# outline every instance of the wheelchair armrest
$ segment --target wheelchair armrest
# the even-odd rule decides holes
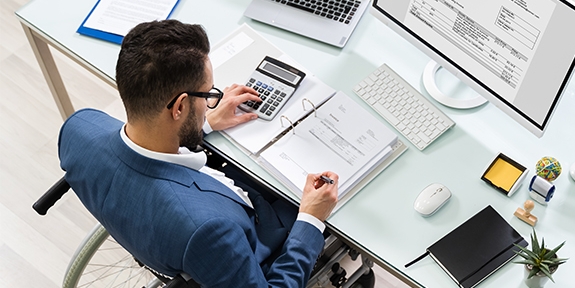
[[[52,207],[70,188],[70,186],[63,175],[61,179],[56,182],[53,186],[49,188],[47,192],[42,195],[32,206],[37,213],[41,215],[46,215],[48,209]]]

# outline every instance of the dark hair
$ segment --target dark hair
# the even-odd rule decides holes
[[[185,24],[175,20],[164,20],[144,23],[137,25],[124,37],[116,67],[116,82],[129,119],[149,119],[161,111],[173,97],[184,91],[197,91],[204,83],[206,79],[205,70],[205,62],[210,49],[209,41],[205,31],[200,25]]]

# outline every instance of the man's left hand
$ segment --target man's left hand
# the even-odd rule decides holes
[[[223,90],[224,94],[218,106],[214,109],[208,110],[206,113],[207,120],[211,128],[215,131],[224,130],[257,118],[257,114],[253,113],[247,113],[236,115],[236,109],[240,104],[249,100],[259,102],[262,100],[257,96],[257,92],[252,88],[242,85],[234,84],[231,87],[227,87]]]

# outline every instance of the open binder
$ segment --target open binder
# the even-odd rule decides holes
[[[308,173],[317,173],[329,170],[339,174],[339,201],[334,211],[340,207],[407,149],[394,132],[343,92],[338,92],[321,81],[310,72],[290,58],[245,24],[213,47],[210,55],[214,68],[214,78],[217,86],[223,87],[232,83],[242,84],[265,56],[271,56],[304,71],[307,75],[293,95],[274,119],[270,121],[259,119],[222,131],[223,135],[231,141],[288,188],[297,196],[301,197],[304,184]]]

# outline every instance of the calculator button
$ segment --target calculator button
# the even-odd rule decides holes
[[[272,86],[268,86],[267,90],[268,88],[268,92],[269,90],[270,92],[274,90],[274,88]]]
[[[274,102],[273,104],[274,106],[278,106],[279,104],[279,102]]]
[[[246,103],[247,106],[252,107],[253,107],[254,103],[255,102],[250,101]]]
[[[264,94],[265,95],[270,95],[270,92],[269,91],[265,91]]]
[[[277,90],[273,93],[278,94],[280,94],[281,91],[279,90]]]
[[[280,95],[281,97],[285,97],[286,95],[286,93],[282,92]]]
[[[273,106],[269,107],[270,112],[271,111],[273,111],[277,108],[274,106]]]
[[[266,84],[264,84],[260,86],[264,89],[265,89],[269,86]]]
[[[267,97],[264,95],[262,95],[259,97],[263,100],[265,100]]]
[[[258,91],[259,93],[263,93],[264,91],[263,87],[262,89],[261,87]]]
[[[274,94],[273,93],[270,97],[272,98],[270,99],[276,99],[277,96]]]
[[[253,106],[254,109],[258,109],[260,106],[262,102],[256,102]]]
[[[281,102],[283,99],[284,98],[278,97],[276,100],[276,101]]]
[[[253,85],[250,83],[246,83],[246,85],[244,86],[250,87]]]
[[[268,110],[265,114],[268,116],[271,116],[272,113],[273,112]]]
[[[254,78],[250,78],[249,83],[251,83],[255,82],[255,79]]]
[[[261,113],[265,112],[270,105],[268,104],[264,104],[260,110],[260,112],[263,112]]]
[[[257,81],[256,86],[261,86],[262,84],[262,82],[261,81]]]
[[[256,86],[253,87],[253,89],[257,91],[260,87],[256,85]]]
[[[266,102],[270,104],[274,102],[272,99],[270,99]]]

